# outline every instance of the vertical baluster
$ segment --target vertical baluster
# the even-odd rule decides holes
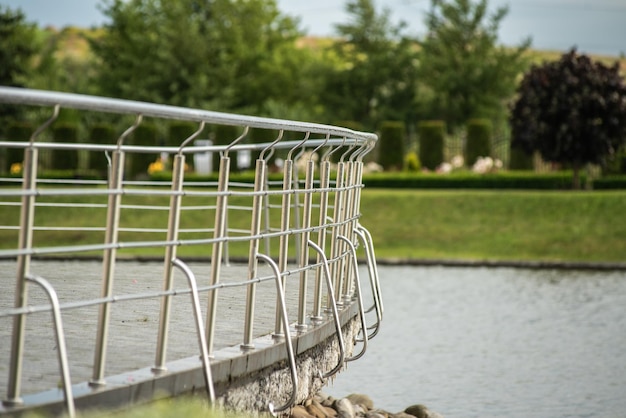
[[[284,272],[287,268],[288,256],[288,247],[289,235],[285,232],[289,230],[291,198],[291,190],[293,171],[293,160],[289,157],[284,161],[283,174],[283,187],[281,221],[281,233],[279,240],[279,258],[278,267],[280,272]],[[282,324],[282,316],[280,310],[280,301],[277,295],[277,302],[274,333],[275,337],[283,337]],[[284,277],[280,278],[283,290],[285,289],[286,279]]]
[[[307,164],[305,178],[305,189],[302,222],[302,231],[300,245],[299,264],[300,270],[300,281],[297,326],[299,330],[307,329],[306,318],[307,286],[308,278],[308,269],[303,268],[308,265],[309,258],[308,243],[310,239],[311,214],[313,185],[315,164],[313,157],[314,153],[311,153]]]
[[[319,225],[322,226],[327,223],[328,201],[329,194],[327,190],[330,183],[330,161],[323,158],[320,164],[320,202]],[[311,319],[313,323],[318,323],[323,319],[322,314],[322,278],[323,270],[321,254],[318,253],[316,261],[318,265],[316,272],[314,295],[314,301],[313,314]],[[319,230],[318,237],[318,245],[324,254],[326,245],[327,227],[323,227]]]
[[[37,176],[38,154],[38,149],[31,147],[24,149],[22,198],[20,220],[20,227],[18,245],[18,250],[28,250],[32,248],[32,241],[35,205],[35,192]],[[15,315],[13,322],[13,329],[11,347],[11,359],[9,367],[9,378],[7,398],[3,403],[8,406],[15,406],[23,403],[20,397],[21,387],[21,377],[23,361],[24,333],[26,318],[25,314]],[[17,268],[15,302],[15,308],[21,308],[27,306],[28,294],[28,287],[26,276],[29,272],[30,260],[30,254],[26,253],[17,257]]]
[[[289,236],[288,232],[290,225],[291,199],[293,187],[294,166],[293,153],[296,149],[304,145],[310,136],[308,131],[303,140],[290,150],[284,162],[283,173],[283,190],[281,211],[281,224],[280,228],[282,233],[279,239],[279,255],[278,268],[281,273],[287,270],[288,256],[288,250]],[[281,304],[280,297],[277,295],[276,306],[275,329],[273,335],[277,338],[283,337],[283,328],[281,310]],[[286,279],[284,276],[280,278],[283,291],[286,287]]]
[[[256,238],[252,238],[250,242],[249,249],[248,280],[256,278],[258,269],[259,239],[261,220],[261,215],[263,204],[263,192],[265,191],[267,163],[265,153],[269,150],[282,139],[284,131],[280,130],[277,139],[267,146],[260,154],[259,158],[256,162],[254,192],[250,232],[251,236]],[[248,284],[244,328],[244,337],[241,346],[242,350],[254,349],[254,345],[252,344],[256,289],[256,283],[252,282]]]
[[[227,205],[228,201],[227,197],[228,185],[230,170],[230,158],[228,155],[230,149],[248,135],[249,127],[245,127],[243,133],[226,148],[221,156],[220,161],[218,185],[218,193],[216,201],[216,209],[214,227],[214,235],[215,243],[213,244],[211,260],[211,272],[210,285],[214,286],[219,283],[221,270],[222,256],[224,248],[224,244],[223,239],[226,235],[226,228],[228,216]],[[213,350],[217,309],[218,289],[213,289],[209,291],[208,298],[207,316],[206,325],[206,338],[208,351],[210,355]]]
[[[185,155],[179,153],[175,155],[173,164],[172,179],[170,202],[167,236],[166,241],[173,242],[178,239],[182,194],[182,189],[184,178]],[[172,295],[167,295],[162,298],[160,312],[159,327],[156,350],[155,363],[152,369],[155,372],[161,372],[166,370],[166,362],[167,340],[168,334],[171,303]],[[172,261],[176,258],[177,246],[169,244],[165,249],[164,264],[164,276],[163,291],[171,291],[173,287],[173,265]]]
[[[23,179],[20,218],[20,228],[18,238],[18,250],[26,251],[17,257],[16,289],[15,294],[15,308],[25,307],[28,302],[28,286],[26,276],[29,272],[31,256],[28,252],[32,247],[36,192],[38,157],[38,150],[33,145],[37,137],[57,119],[60,109],[60,105],[54,105],[53,115],[36,130],[30,138],[30,146],[24,150]],[[9,368],[9,373],[7,393],[7,399],[2,402],[5,406],[16,406],[24,403],[20,397],[21,389],[21,378],[23,362],[24,334],[26,317],[23,313],[14,317],[11,345],[11,358]]]
[[[354,190],[352,187],[354,179],[353,164],[352,160],[345,163],[346,167],[345,184],[346,188],[344,202],[345,202],[344,219],[344,225],[342,225],[342,236],[347,237],[351,237],[352,235],[350,231],[352,227],[352,222],[348,220],[351,218],[353,212],[354,194]],[[349,304],[352,299],[353,278],[352,257],[347,257],[342,260],[342,275],[344,278],[342,294],[344,302],[344,304]],[[343,248],[347,250],[349,249],[348,244],[342,239]]]
[[[214,227],[214,236],[215,242],[213,245],[211,259],[211,270],[210,285],[213,286],[219,283],[220,277],[224,244],[222,240],[226,233],[226,222],[228,197],[226,193],[228,190],[228,183],[230,167],[230,157],[226,154],[221,156],[220,161],[218,184],[218,193],[216,201],[216,209]],[[215,326],[216,320],[218,293],[218,289],[211,289],[208,295],[208,303],[206,325],[206,337],[209,354],[213,352]]]
[[[344,197],[345,193],[342,189],[344,185],[345,167],[345,163],[341,160],[337,166],[337,175],[335,187],[335,195],[333,221],[336,225],[333,227],[331,243],[331,257],[334,262],[331,267],[331,276],[333,280],[334,288],[334,294],[337,299],[338,305],[341,306],[339,302],[342,298],[341,292],[343,279],[341,275],[342,267],[342,263],[335,260],[341,253],[343,245],[337,238],[339,235],[343,235],[342,223],[344,218]],[[327,308],[330,308],[330,299],[327,304]]]
[[[124,140],[141,122],[142,116],[138,114],[134,124],[123,133],[118,140],[118,148],[112,154],[111,176],[108,185],[109,189],[105,237],[105,243],[108,247],[103,252],[103,269],[101,298],[108,298],[112,295],[116,253],[115,245],[117,245],[120,214],[121,196],[124,168],[124,153],[120,148]],[[100,305],[93,368],[92,379],[89,383],[93,386],[105,385],[104,374],[106,359],[106,348],[108,337],[110,309],[110,302],[106,302]]]

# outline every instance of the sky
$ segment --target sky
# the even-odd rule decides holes
[[[626,52],[626,0],[489,0],[490,9],[508,4],[509,13],[500,23],[499,41],[506,45],[517,45],[527,37],[532,37],[532,48],[565,51],[575,46],[581,53],[610,55],[617,56]],[[105,22],[105,18],[97,7],[101,0],[0,0],[0,5],[23,9],[28,21],[35,22],[43,26],[51,25],[59,28],[69,25],[88,27],[99,25]],[[335,24],[348,22],[348,15],[344,12],[346,0],[277,0],[278,7],[284,13],[300,18],[301,26],[309,35],[333,36]],[[424,18],[431,0],[374,0],[378,8],[390,8],[394,21],[405,20],[412,35],[424,35]]]

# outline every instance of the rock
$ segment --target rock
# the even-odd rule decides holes
[[[291,409],[290,416],[292,418],[317,418],[313,416],[314,415],[309,414],[305,407],[304,407],[300,405],[296,405]]]
[[[310,414],[317,418],[326,418],[327,416],[325,410],[317,406],[316,404],[317,403],[312,401],[309,405],[306,406],[306,411]]]
[[[356,417],[364,417],[367,412],[367,408],[364,408],[362,405],[358,404],[357,405],[353,404],[354,412]]]
[[[332,408],[336,399],[331,396],[329,396],[321,402],[321,404],[327,407],[331,407]]]
[[[324,406],[322,405],[327,416],[332,418],[337,417],[337,411],[334,409],[330,407]]]
[[[398,412],[398,413],[391,415],[391,417],[396,418],[415,418],[415,416],[411,414],[409,414],[405,412]],[[423,415],[418,418],[427,418],[427,415]]]
[[[444,418],[439,414],[429,410],[426,406],[419,404],[407,407],[404,411],[404,413],[411,415],[418,418]]]
[[[355,405],[359,405],[363,406],[366,410],[371,410],[374,408],[374,404],[370,397],[366,395],[360,394],[351,394],[346,397]]]
[[[314,398],[312,401],[312,405],[314,406],[326,416],[324,417],[333,417],[337,416],[337,412],[333,409],[329,407],[327,407],[321,404],[318,399]]]
[[[388,414],[384,411],[376,410],[378,411],[369,411],[365,414],[365,418],[388,418]]]
[[[337,412],[337,416],[340,418],[355,418],[355,413],[354,408],[350,400],[346,398],[342,398],[334,402],[333,407]]]

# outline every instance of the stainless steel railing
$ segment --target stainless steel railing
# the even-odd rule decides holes
[[[95,346],[90,385],[105,385],[111,313],[115,302],[152,298],[160,299],[156,350],[152,371],[157,374],[166,370],[173,297],[182,293],[191,293],[198,338],[210,398],[214,398],[208,360],[214,350],[216,322],[220,306],[220,290],[228,286],[240,286],[246,289],[241,347],[243,351],[253,349],[257,284],[267,280],[276,280],[273,334],[290,341],[284,290],[288,276],[297,275],[299,282],[295,330],[302,330],[321,322],[326,297],[325,312],[333,315],[342,352],[337,367],[322,376],[332,376],[346,360],[336,309],[359,297],[364,343],[377,333],[383,313],[371,235],[359,224],[362,159],[375,145],[376,135],[325,125],[237,115],[99,97],[0,87],[0,103],[37,108],[52,107],[52,115],[26,141],[0,140],[0,148],[16,148],[24,151],[20,177],[5,177],[0,192],[0,233],[5,234],[0,249],[0,259],[15,260],[14,306],[0,306],[0,318],[12,318],[9,368],[7,392],[2,405],[9,407],[21,405],[23,366],[27,316],[38,311],[52,310],[55,319],[57,340],[63,341],[62,312],[97,305],[99,312],[94,332]],[[82,254],[95,255],[102,259],[100,297],[38,306],[29,301],[28,282],[36,282],[45,289],[53,302],[56,298],[54,284],[31,272],[31,259],[37,256],[75,257]],[[85,137],[82,143],[48,142],[40,139],[57,118],[61,109],[134,116],[134,121],[112,144],[95,144]],[[40,173],[41,153],[57,149],[77,150],[82,153],[104,153],[109,161],[108,178],[92,180],[49,178]],[[162,252],[163,268],[162,290],[119,296],[113,290],[121,251],[136,256]],[[198,129],[174,147],[126,145],[127,140],[146,118],[198,122]],[[126,160],[142,153],[173,155],[170,182],[127,179]],[[185,170],[187,157],[202,153],[219,153],[220,159],[217,181],[194,182]],[[242,253],[242,245],[247,245],[247,278],[234,284],[222,284],[222,268],[229,260],[234,246]],[[251,184],[238,182],[231,168],[230,152],[259,151]],[[223,146],[194,144],[208,125],[229,125],[241,127],[241,134]],[[52,224],[39,223],[38,212],[64,209],[89,212],[90,225],[71,225],[71,217]],[[188,248],[211,260],[208,286],[197,286],[194,273],[183,260]],[[355,256],[358,247],[364,248],[372,291],[372,308],[364,309]],[[61,342],[58,347],[68,411],[72,416],[74,410],[65,349]],[[129,225],[125,217],[134,211],[167,213],[167,217],[156,217],[153,225]],[[261,144],[246,143],[250,128],[277,130],[276,140]],[[277,152],[285,156],[278,179],[269,180],[269,156]],[[50,240],[48,233],[91,234],[85,243],[73,244],[71,239]],[[190,289],[175,289],[173,277],[176,267],[186,275]],[[198,292],[207,293],[206,321],[200,317]],[[272,267],[272,275],[264,277],[258,266],[259,258]],[[364,316],[375,309],[376,325],[367,328]],[[185,222],[193,214],[207,222],[201,227]],[[341,152],[338,164],[331,164],[330,155]],[[288,344],[290,364],[295,377],[292,348]],[[300,135],[300,139],[287,141],[285,133]],[[315,279],[311,298],[309,279]],[[282,412],[287,405],[269,409]],[[2,276],[3,284],[11,279]]]

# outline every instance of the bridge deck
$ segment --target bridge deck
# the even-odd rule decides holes
[[[154,362],[158,327],[160,298],[118,302],[113,304],[108,349],[106,375],[114,375],[152,366]],[[58,387],[60,380],[59,369],[51,312],[36,312],[28,316],[26,329],[23,386],[23,395]],[[95,261],[33,261],[31,271],[44,276],[53,283],[61,303],[97,298],[100,293],[100,263]],[[76,383],[90,380],[94,353],[96,323],[98,316],[97,306],[64,311],[63,320],[72,381]],[[167,360],[171,361],[197,355],[199,352],[190,295],[181,293],[173,298]],[[242,343],[245,303],[245,287],[219,289],[220,294],[214,351]],[[161,290],[163,266],[159,263],[119,262],[116,267],[115,295],[123,295]],[[276,292],[273,280],[257,285],[255,325],[255,338],[273,332]],[[0,318],[0,393],[6,394],[12,324],[10,317]],[[285,290],[289,318],[296,318],[299,277],[290,277]],[[244,282],[247,272],[247,265],[235,264],[223,267],[222,283]],[[209,263],[190,263],[200,286],[208,283],[210,268]],[[12,285],[15,267],[15,262],[0,261],[3,282]],[[33,306],[48,304],[45,294],[35,286],[29,286],[29,296]],[[13,306],[12,291],[0,292],[0,308],[5,309]],[[185,278],[177,272],[175,287],[182,290],[187,288]],[[208,292],[202,292],[200,297],[203,314],[206,314]],[[310,293],[314,281],[309,279]]]

